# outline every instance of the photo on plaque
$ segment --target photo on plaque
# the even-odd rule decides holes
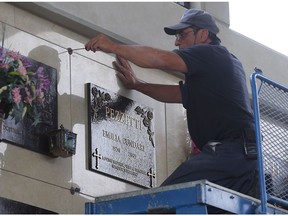
[[[89,169],[93,171],[113,177],[147,188],[154,187],[156,178],[155,165],[155,139],[153,109],[138,103],[128,98],[112,92],[90,83],[87,83],[88,112],[88,127],[89,138],[88,143],[89,153]]]
[[[47,133],[53,130],[57,129],[58,120],[57,117],[57,70],[49,66],[22,55],[18,52],[2,48],[0,48],[0,140],[40,153],[45,154],[50,156]]]

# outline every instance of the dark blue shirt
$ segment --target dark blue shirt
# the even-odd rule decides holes
[[[189,72],[185,74],[185,83],[180,86],[182,97],[182,101],[183,105],[187,110],[188,127],[191,138],[200,149],[209,141],[218,140],[225,134],[231,131],[238,130],[242,128],[253,127],[253,117],[246,82],[246,78],[244,70],[240,61],[227,50],[224,46],[217,44],[201,44],[188,48],[174,51],[183,59],[187,66]]]

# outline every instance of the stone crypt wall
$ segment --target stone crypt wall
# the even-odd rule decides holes
[[[113,92],[150,107],[154,109],[156,156],[156,173],[155,186],[159,185],[174,168],[186,158],[188,145],[186,140],[187,134],[185,119],[185,113],[181,105],[160,103],[138,92],[125,90],[118,81],[111,64],[115,57],[99,52],[94,53],[83,50],[74,51],[71,55],[67,52],[67,48],[82,48],[88,39],[6,3],[0,3],[1,38],[2,46],[10,50],[18,51],[23,55],[50,66],[57,70],[58,108],[58,125],[62,124],[68,129],[77,134],[77,141],[76,154],[67,158],[54,158],[25,149],[3,141],[0,144],[0,196],[9,199],[58,213],[84,213],[84,202],[94,201],[94,197],[142,189],[138,186],[122,180],[90,171],[88,167],[89,156],[88,151],[88,125],[87,102],[85,83],[92,83]],[[181,78],[168,74],[164,75],[158,70],[146,70],[133,66],[138,76],[142,79],[151,82],[178,83]],[[81,192],[71,193],[71,188],[79,188]],[[181,128],[180,135],[174,127]],[[172,144],[168,149],[167,143]]]
[[[72,24],[86,23],[88,28],[92,21],[100,26],[96,31],[108,33],[115,39],[127,43],[131,42],[150,45],[170,50],[174,49],[174,38],[163,34],[163,26],[175,22],[185,9],[173,3],[158,3],[150,5],[152,3],[124,3],[114,4],[96,3],[95,8],[90,7],[90,3],[83,3],[86,7],[80,8],[77,3],[63,3],[59,2],[39,3],[27,3],[25,10],[16,7],[14,3],[4,3],[0,2],[0,34],[1,44],[4,48],[19,52],[23,55],[50,66],[57,70],[57,80],[58,114],[58,126],[62,125],[77,134],[77,141],[76,154],[67,158],[54,158],[25,149],[6,142],[0,142],[0,197],[16,201],[58,213],[81,214],[85,212],[84,203],[93,201],[95,197],[143,189],[140,186],[109,176],[89,170],[89,127],[87,106],[86,83],[91,83],[130,99],[153,109],[156,177],[154,186],[159,186],[168,175],[182,162],[186,159],[190,150],[187,139],[187,131],[185,119],[185,111],[181,105],[160,103],[140,93],[124,89],[118,80],[112,67],[114,56],[99,52],[94,53],[83,50],[74,51],[71,55],[67,52],[67,48],[83,48],[88,39],[89,31],[81,33],[84,28],[69,30],[63,26],[69,17]],[[259,67],[270,77],[287,85],[288,75],[287,71],[288,64],[287,57],[273,51],[229,29],[229,21],[227,7],[214,2],[205,4],[199,3],[194,4],[207,10],[216,16],[220,31],[220,37],[224,45],[241,60],[246,71],[247,81],[254,67]],[[178,74],[165,74],[158,70],[143,69],[132,65],[139,78],[151,83],[177,84],[183,78]],[[39,17],[28,12],[30,4],[39,5],[41,9],[45,10],[50,8],[50,12],[57,9],[58,15],[63,11],[62,26],[56,24],[58,17],[48,17],[52,13],[43,14],[38,10]],[[113,10],[113,19],[108,19],[106,9]],[[126,14],[131,15],[126,18],[130,23],[126,25],[121,25]],[[78,192],[74,192],[74,188],[80,188]],[[147,17],[146,8],[151,16]],[[82,18],[77,17],[78,11]],[[169,17],[164,13],[168,11]],[[149,24],[155,22],[153,26]]]

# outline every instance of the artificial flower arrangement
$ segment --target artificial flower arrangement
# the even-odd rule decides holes
[[[44,105],[45,99],[45,92],[49,89],[50,81],[48,77],[44,73],[44,68],[40,66],[36,68],[31,67],[32,65],[28,58],[22,55],[17,52],[11,51],[0,47],[0,108],[5,120],[10,116],[15,120],[15,124],[19,123],[25,116],[34,120],[32,126],[36,126],[37,124],[41,122],[41,110]]]

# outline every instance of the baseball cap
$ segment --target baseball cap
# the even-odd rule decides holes
[[[190,9],[185,11],[179,23],[177,24],[164,27],[164,31],[169,35],[175,35],[179,30],[184,29],[190,26],[196,26],[196,27],[208,29],[208,31],[215,34],[216,35],[219,31],[219,29],[216,24],[215,20],[210,14],[203,10],[197,9]]]

